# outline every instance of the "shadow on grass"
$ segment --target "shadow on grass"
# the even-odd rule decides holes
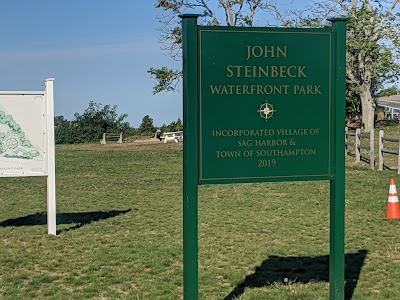
[[[56,232],[58,234],[61,232],[66,232],[72,230],[78,229],[85,225],[98,221],[118,216],[127,213],[132,210],[130,209],[126,210],[113,210],[106,212],[102,211],[92,212],[66,213],[57,213],[56,215],[57,225],[66,224],[76,224],[76,225]],[[21,226],[47,225],[47,213],[37,213],[22,217],[6,220],[0,223],[0,227]]]
[[[286,285],[294,283],[308,283],[324,281],[329,283],[329,255],[314,257],[287,257],[271,256],[258,266],[253,274],[246,276],[244,280],[237,285],[223,300],[232,300],[243,294],[246,288],[259,288],[269,286],[278,283]],[[345,286],[345,299],[351,299],[355,290],[364,261],[367,255],[368,250],[360,250],[356,253],[352,254],[345,254],[345,277],[346,281]]]
[[[370,164],[370,159],[366,157],[362,156],[360,156],[360,161],[364,162],[368,164]],[[383,170],[397,170],[397,167],[390,167],[384,164],[383,165]],[[347,155],[355,158],[355,153],[347,153]],[[375,160],[374,167],[374,168],[378,167],[376,166],[377,162]]]

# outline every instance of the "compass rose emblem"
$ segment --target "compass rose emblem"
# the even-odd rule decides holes
[[[266,101],[265,103],[261,105],[259,110],[258,111],[261,117],[265,119],[266,121],[273,116],[273,113],[277,110],[274,110],[273,105],[269,103]]]

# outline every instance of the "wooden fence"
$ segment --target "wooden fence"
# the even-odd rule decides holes
[[[354,148],[355,154],[355,158],[356,162],[361,162],[361,150],[369,150],[369,156],[370,168],[374,170],[375,161],[374,150],[374,129],[368,135],[367,133],[363,134],[359,128],[354,131],[350,131],[346,126],[345,133],[345,153],[347,157],[350,147]],[[384,169],[384,154],[398,155],[397,164],[398,174],[400,174],[400,139],[387,137],[384,137],[384,131],[380,129],[379,133],[378,142],[379,149],[378,147],[378,170],[380,171]],[[383,147],[389,143],[396,143],[397,150],[395,150]],[[354,142],[349,142],[348,136],[354,136]],[[364,139],[369,141],[369,146],[365,144]]]
[[[369,150],[369,153],[370,167],[373,171],[374,169],[375,162],[374,151],[374,130],[373,130],[368,134],[362,134],[360,128],[358,128],[354,131],[349,131],[347,127],[346,126],[345,133],[345,153],[347,157],[349,147],[354,147],[355,151],[355,156],[356,162],[360,162],[361,160],[361,150]],[[348,140],[348,136],[354,136],[355,138],[355,142],[351,144]],[[368,146],[361,143],[363,138],[364,139],[369,140],[369,144]]]
[[[383,130],[379,130],[379,165],[378,170],[383,170],[384,164],[384,158],[383,154],[385,153],[394,155],[398,155],[398,174],[400,174],[400,140],[395,138],[385,137],[384,138],[384,134]],[[397,143],[398,147],[398,149],[397,150],[393,150],[385,148],[384,149],[384,144],[385,140],[387,142]]]
[[[109,141],[117,141],[117,143],[123,143],[122,136],[122,132],[120,133],[103,133],[102,141],[101,139],[100,142],[102,144],[106,144],[108,140]]]

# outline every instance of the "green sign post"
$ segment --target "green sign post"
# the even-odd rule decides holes
[[[344,187],[345,181],[344,158],[345,94],[345,48],[346,18],[330,19],[333,28],[310,29],[219,27],[197,26],[197,15],[182,15],[183,23],[183,85],[184,119],[184,203],[183,207],[184,261],[184,299],[198,299],[198,184],[316,180],[330,180],[331,225],[330,260],[330,299],[344,299]]]

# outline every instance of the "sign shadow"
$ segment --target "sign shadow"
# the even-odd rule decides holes
[[[57,230],[57,234],[69,231],[78,229],[85,225],[98,221],[103,220],[125,214],[131,211],[133,209],[128,209],[126,210],[97,211],[88,212],[66,213],[57,213],[56,215],[57,225],[66,224],[75,224],[74,226],[60,230]],[[0,222],[0,227],[23,226],[47,225],[47,213],[36,213],[21,217],[10,219]]]
[[[254,273],[249,275],[232,290],[223,300],[231,300],[235,299],[243,294],[246,288],[259,288],[279,284],[287,285],[297,283],[329,282],[329,255],[324,256],[310,257],[293,257],[271,256],[264,260],[261,265],[257,267]],[[345,299],[352,299],[353,294],[357,284],[361,270],[368,252],[367,250],[359,250],[357,253],[345,254]]]

